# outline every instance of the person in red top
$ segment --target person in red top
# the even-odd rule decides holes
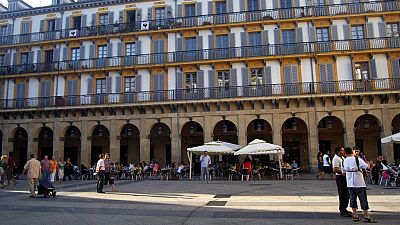
[[[243,164],[243,169],[247,169],[247,174],[245,175],[248,175],[247,178],[247,182],[249,179],[249,177],[250,176],[252,167],[250,158],[247,156],[246,157]]]
[[[56,173],[58,169],[58,164],[55,158],[55,156],[52,156],[52,160],[50,160],[50,181],[52,182],[56,181],[55,180]]]

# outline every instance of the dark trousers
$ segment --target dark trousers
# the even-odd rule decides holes
[[[340,213],[346,213],[349,202],[349,191],[347,187],[346,177],[344,176],[337,175],[336,178],[336,182],[338,191],[339,199],[339,209]]]
[[[104,170],[100,170],[98,173],[97,191],[98,193],[103,191],[104,182],[105,172]]]

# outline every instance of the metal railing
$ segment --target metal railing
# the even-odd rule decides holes
[[[126,23],[121,23],[75,28],[45,32],[41,32],[13,35],[0,37],[0,45],[9,45],[24,44],[36,42],[40,42],[70,38],[95,36],[135,32],[150,30],[159,30],[177,28],[185,28],[224,24],[229,24],[270,20],[292,19],[308,17],[329,16],[370,13],[376,13],[396,11],[400,10],[400,3],[397,1],[377,1],[375,2],[338,4],[334,5],[318,6],[306,6],[289,8],[275,9],[269,9],[254,11],[235,12],[223,14],[213,14],[190,17],[168,18],[160,20],[154,20]]]
[[[62,96],[40,97],[17,99],[4,99],[0,100],[0,110],[41,109],[55,107],[83,107],[97,105],[104,105],[109,106],[119,104],[127,104],[149,102],[163,102],[207,100],[217,99],[267,97],[312,95],[325,94],[360,93],[382,91],[400,91],[400,79],[395,79],[385,78],[387,79],[363,80],[349,80],[326,82],[312,82],[281,84],[271,84],[252,86],[234,86],[222,87],[200,88],[153,91],[132,92],[124,93],[95,94]]]
[[[257,46],[248,46],[229,48],[206,49],[198,50],[159,53],[101,58],[73,60],[55,62],[4,66],[0,66],[0,75],[24,75],[29,73],[60,72],[90,70],[103,70],[109,68],[121,69],[126,67],[141,66],[163,64],[179,63],[197,61],[203,61],[260,57],[277,56],[308,54],[314,54],[332,52],[339,52],[360,51],[393,48],[400,48],[400,37],[388,37],[386,38],[379,38],[348,40],[342,40],[323,42],[308,42],[288,44],[276,44]]]

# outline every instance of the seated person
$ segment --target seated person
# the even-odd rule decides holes
[[[293,169],[297,169],[298,167],[298,165],[294,159],[293,160],[291,166]]]
[[[288,169],[292,169],[291,165],[287,162],[284,162],[282,166],[283,168]]]

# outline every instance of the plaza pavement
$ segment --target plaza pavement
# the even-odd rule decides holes
[[[299,179],[293,180],[252,180],[248,182],[219,180],[210,182],[209,184],[198,181],[156,180],[147,180],[136,182],[122,180],[116,182],[118,192],[109,192],[105,194],[99,194],[95,192],[95,181],[75,181],[57,184],[57,198],[45,198],[41,196],[34,199],[28,198],[26,180],[19,180],[17,186],[0,190],[0,225],[41,224],[49,225],[66,224],[118,224],[122,225],[131,224],[151,225],[168,224],[174,225],[187,224],[199,225],[206,224],[249,224],[253,225],[262,224],[356,224],[350,219],[338,216],[338,201],[335,180],[314,180],[312,174],[304,174]],[[400,224],[400,189],[388,189],[382,186],[370,186],[368,191],[371,214],[377,219],[379,224]]]

